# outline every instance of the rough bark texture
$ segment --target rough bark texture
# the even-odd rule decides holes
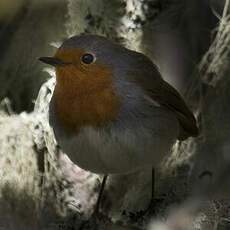
[[[229,78],[230,70],[230,30],[229,1],[211,1],[211,6],[209,1],[129,0],[68,0],[30,1],[22,0],[9,12],[9,4],[4,1],[0,13],[1,30],[0,35],[1,58],[0,77],[0,98],[3,99],[0,107],[0,228],[9,230],[24,229],[37,230],[78,229],[83,220],[90,217],[97,198],[101,177],[81,169],[74,165],[58,147],[48,123],[48,105],[55,82],[55,76],[50,68],[44,72],[42,65],[37,62],[37,57],[51,54],[55,50],[48,45],[53,42],[60,42],[64,37],[85,32],[103,34],[131,48],[148,54],[159,66],[163,76],[185,95],[198,117],[202,132],[198,138],[175,144],[171,155],[158,167],[156,179],[156,198],[160,198],[152,212],[146,214],[142,212],[149,204],[151,192],[151,168],[131,175],[111,176],[106,187],[101,210],[103,215],[98,223],[98,229],[120,230],[125,229],[174,230],[194,230],[229,229],[229,205],[230,185],[228,179],[230,172],[229,143],[230,127],[229,123],[230,109],[230,82]],[[33,109],[32,101],[41,85],[50,75],[50,79],[41,87]],[[219,21],[214,14],[220,17],[218,32],[212,32]],[[95,229],[95,224],[92,219],[88,229]],[[29,112],[15,113],[23,110],[32,110]]]

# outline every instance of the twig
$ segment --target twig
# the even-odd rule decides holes
[[[229,14],[230,0],[226,0],[226,1],[222,16],[216,37],[207,53],[206,54],[203,58],[201,62],[199,67],[201,75],[203,79],[206,83],[210,85],[215,86],[224,74],[225,70],[229,64],[228,61],[228,56],[230,53],[230,16]]]

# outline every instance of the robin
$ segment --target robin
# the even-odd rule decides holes
[[[148,166],[155,167],[170,150],[176,140],[184,140],[191,136],[196,136],[198,132],[195,118],[180,95],[173,87],[163,80],[156,66],[149,58],[142,54],[125,48],[118,44],[112,42],[105,37],[94,35],[81,35],[69,38],[64,42],[53,57],[41,57],[40,60],[55,67],[56,73],[56,84],[49,108],[49,121],[54,130],[57,141],[64,152],[69,156],[72,161],[82,168],[97,173],[105,175],[101,188],[102,192],[108,174],[119,174],[132,172]],[[101,191],[97,203],[97,210],[101,196]]]

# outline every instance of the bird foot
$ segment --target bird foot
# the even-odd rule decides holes
[[[161,204],[164,199],[165,198],[156,198],[152,199],[147,208],[143,210],[141,210],[134,212],[128,212],[124,210],[122,214],[124,217],[128,218],[128,222],[132,223],[136,223],[141,226],[142,225],[144,225],[148,219],[157,213]]]
[[[87,220],[82,222],[79,228],[77,229],[80,230],[97,230],[102,229],[101,227],[102,223],[104,225],[109,221],[107,217],[101,213],[97,213],[99,212],[92,214],[92,216]]]
[[[78,230],[97,230],[99,229],[97,221],[93,218],[89,218],[91,219],[82,222]]]
[[[151,200],[147,208],[146,209],[145,211],[144,209],[144,215],[148,216],[149,215],[155,215],[159,209],[159,208],[161,204],[164,200],[164,198],[155,198],[151,199]]]

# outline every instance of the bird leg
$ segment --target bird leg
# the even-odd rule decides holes
[[[152,176],[151,174],[152,178],[152,186],[151,190],[152,188],[151,193],[151,204],[154,199],[155,189],[155,170],[152,166]]]
[[[108,177],[108,175],[104,175],[100,188],[99,194],[97,200],[95,208],[93,215],[97,215],[99,212],[100,205],[102,197],[106,183],[106,181]]]
[[[147,207],[142,210],[135,212],[131,212],[130,211],[129,216],[133,222],[133,220],[136,222],[141,223],[148,217],[152,216],[152,215],[157,213],[157,208],[158,208],[160,203],[161,203],[163,199],[159,198],[155,198],[155,170],[156,169],[152,168],[151,173],[151,198],[149,203]]]
[[[100,189],[97,200],[95,208],[93,213],[90,219],[86,221],[83,221],[83,222],[78,229],[79,230],[89,229],[94,230],[98,230],[98,220],[100,215],[99,214],[100,205],[102,198],[104,190],[106,183],[106,181],[108,177],[108,175],[104,175],[100,188]]]
[[[157,205],[161,202],[162,202],[163,199],[161,198],[156,198],[155,195],[155,170],[156,169],[152,168],[152,182],[151,195],[151,199],[149,205],[146,210],[145,213],[154,213],[156,211]]]
[[[159,203],[163,201],[162,200],[161,198],[155,198],[155,170],[156,169],[152,168],[152,172],[151,175],[152,173],[151,177],[152,175],[151,184],[151,199],[149,204],[145,210],[141,211],[140,216],[140,218],[144,218],[142,217],[144,216],[155,213]]]

